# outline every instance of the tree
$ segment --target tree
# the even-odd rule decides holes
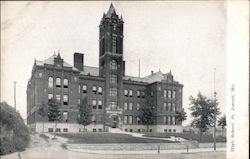
[[[185,119],[186,121],[187,116],[185,111],[184,110],[183,108],[181,111],[176,111],[177,116],[176,114],[176,120],[180,122],[184,121]]]
[[[92,122],[92,111],[90,107],[87,102],[87,98],[85,97],[83,97],[79,105],[79,114],[80,112],[79,116],[80,115],[78,119],[78,123],[84,126],[84,128]]]
[[[218,116],[220,113],[218,106],[217,108],[218,102],[217,100],[208,99],[208,98],[204,96],[199,92],[196,99],[191,96],[190,97],[190,105],[191,105],[190,109],[192,112],[191,111],[191,116],[194,118],[191,124],[191,126],[192,126],[199,129],[200,135],[200,140],[201,142],[202,134],[205,132],[211,127],[214,126],[214,122],[215,112]]]
[[[48,117],[49,121],[55,122],[55,132],[56,132],[57,126],[57,122],[61,120],[61,116],[62,116],[60,111],[59,109],[60,105],[57,101],[56,99],[49,99],[48,104]],[[54,134],[56,135],[56,133]]]
[[[218,121],[218,126],[221,126],[222,130],[223,132],[227,124],[226,121],[226,117],[224,114]]]
[[[38,113],[42,118],[46,118],[48,116],[48,112],[47,108],[48,110],[47,106],[48,107],[43,101],[38,111]],[[43,131],[41,132],[44,132],[44,119],[43,122]]]
[[[144,105],[145,106],[140,107],[138,117],[140,120],[142,124],[142,125],[146,125],[147,127],[147,132],[149,128],[149,125],[153,125],[155,123],[156,117],[156,113],[153,107],[148,106]]]

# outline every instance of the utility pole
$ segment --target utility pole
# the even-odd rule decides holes
[[[215,84],[215,80],[216,68],[214,68],[214,131],[213,135],[214,133],[213,139],[214,137],[214,151],[216,151],[216,112],[217,114],[216,109],[217,111],[216,102],[216,97]]]
[[[14,82],[14,106],[16,112],[16,83],[18,82],[14,81],[13,84]]]

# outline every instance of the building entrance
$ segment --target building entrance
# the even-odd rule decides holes
[[[111,117],[112,120],[111,121],[112,123],[111,124],[112,128],[117,128],[118,126],[119,119],[117,115],[115,115]]]

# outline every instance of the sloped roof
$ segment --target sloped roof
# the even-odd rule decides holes
[[[106,18],[111,18],[111,16],[114,12],[115,14],[115,9],[112,3],[111,3],[110,7],[106,15]]]
[[[54,58],[56,58],[57,57],[55,53],[53,56],[51,56],[47,59],[43,61],[36,60],[35,63],[36,61],[36,65],[43,66],[45,65],[43,64],[54,65]],[[63,59],[63,66],[66,67],[72,67],[73,70],[78,70],[78,69],[74,67],[65,61]]]
[[[95,76],[99,76],[99,68],[98,67],[88,66],[84,66],[84,70],[80,72],[82,73],[79,74],[88,75]]]

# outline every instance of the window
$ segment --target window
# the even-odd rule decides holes
[[[94,114],[92,117],[92,122],[96,123],[96,116]]]
[[[152,92],[150,93],[152,98],[154,95],[153,91],[150,91]]]
[[[171,133],[171,129],[169,129],[170,134]]]
[[[164,98],[167,98],[167,90],[164,90],[164,95],[163,93]]]
[[[94,86],[92,88],[93,93],[96,94],[97,92],[97,88],[98,87]]]
[[[176,94],[176,91],[173,91],[172,94],[172,98],[175,98]]]
[[[117,75],[115,74],[110,74],[110,83],[117,83]]]
[[[56,132],[61,132],[61,129],[60,128],[56,128]]]
[[[129,129],[129,132],[133,132],[133,129]]]
[[[100,128],[99,127],[98,132],[102,132],[102,129]]]
[[[96,100],[92,100],[92,105],[93,109],[96,109],[96,103],[97,105]]]
[[[133,97],[133,91],[131,90],[129,90],[129,96],[132,97]]]
[[[132,116],[129,116],[129,124],[132,124]]]
[[[142,92],[142,98],[145,98],[145,92]]]
[[[56,95],[56,99],[59,103],[61,99],[61,95]]]
[[[64,105],[68,105],[68,95],[64,95],[63,98],[63,103]]]
[[[124,96],[128,97],[128,90],[124,90]]]
[[[127,120],[128,120],[126,115],[125,117],[124,115],[124,124],[127,124]]]
[[[62,117],[63,117],[63,121],[66,122],[68,122],[68,112],[66,111],[64,111]]]
[[[110,68],[116,70],[117,70],[117,62],[114,60],[112,60],[110,64]]]
[[[96,129],[94,127],[93,132],[96,132]]]
[[[171,98],[172,97],[172,93],[170,89],[168,92],[168,98]]]
[[[137,91],[137,97],[140,98],[140,91]]]
[[[129,103],[129,110],[133,110],[133,103]]]
[[[38,74],[40,78],[42,77],[42,73],[41,72]]]
[[[100,99],[98,102],[98,109],[102,109],[102,101]]]
[[[113,53],[116,53],[116,37],[114,36],[112,36],[112,47]]]
[[[137,132],[140,132],[140,129],[137,129]]]
[[[48,94],[48,100],[49,100],[53,98],[53,94]]]
[[[63,128],[63,132],[68,132],[68,128]]]
[[[167,111],[171,111],[171,103],[168,103],[168,107]]]
[[[79,84],[78,91],[79,95],[81,92],[80,93],[81,89],[81,86]]]
[[[109,107],[110,105],[111,110],[116,110],[117,108],[117,102],[109,102]]]
[[[84,94],[88,93],[87,92],[87,86],[85,85],[83,85],[82,89]]]
[[[164,103],[164,110],[167,111],[168,110],[167,105],[167,103]]]
[[[78,104],[80,104],[80,99],[78,99]]]
[[[64,79],[63,82],[64,88],[68,88],[68,79]]]
[[[53,132],[53,128],[48,128],[48,132]]]
[[[137,124],[140,125],[141,123],[141,121],[139,117],[137,117]]]
[[[101,95],[102,93],[102,87],[98,87],[98,94]]]
[[[175,111],[176,109],[176,104],[174,102],[172,105],[172,111]]]
[[[174,134],[176,131],[176,129],[173,129]]]
[[[48,79],[48,86],[49,88],[53,88],[53,79],[54,78],[50,77]]]
[[[137,110],[141,109],[140,108],[140,104],[138,102],[137,104]]]
[[[175,125],[176,124],[175,120],[175,116],[172,116],[172,124]]]
[[[171,116],[168,116],[168,122],[167,120],[169,126],[170,124],[171,126]]]
[[[117,96],[117,88],[110,88],[110,96]]]
[[[163,116],[163,120],[164,124],[167,124],[167,117],[165,116]]]
[[[56,87],[61,87],[61,79],[60,78],[56,78]]]
[[[128,107],[127,103],[124,103],[124,110],[127,110],[128,108]]]

